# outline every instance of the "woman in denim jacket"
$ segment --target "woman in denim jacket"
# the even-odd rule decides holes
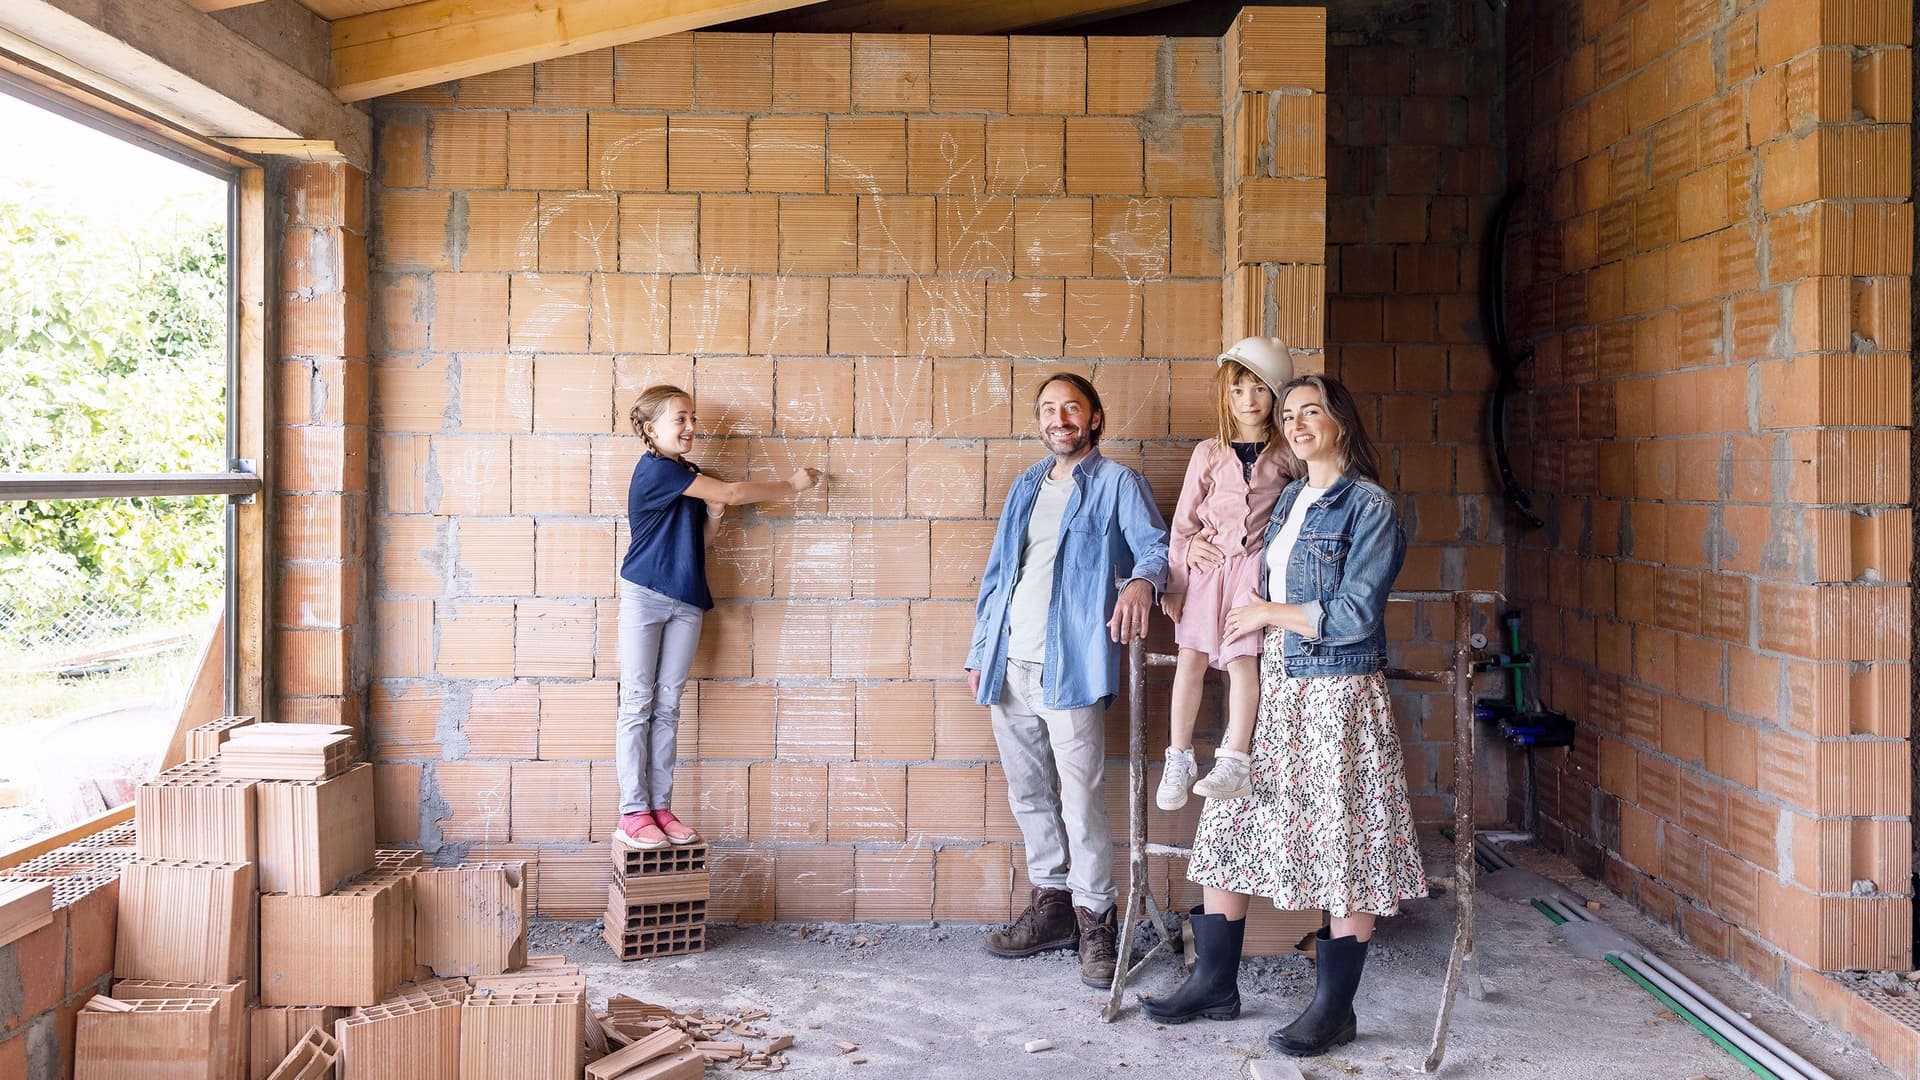
[[[1317,938],[1317,987],[1312,1003],[1297,1019],[1268,1037],[1272,1048],[1293,1056],[1314,1056],[1356,1037],[1354,1001],[1376,917],[1397,914],[1400,901],[1427,895],[1386,680],[1385,606],[1407,546],[1390,496],[1379,484],[1376,457],[1350,392],[1336,379],[1307,375],[1285,385],[1280,418],[1284,440],[1307,474],[1283,491],[1268,524],[1262,590],[1229,613],[1224,637],[1262,632],[1261,700],[1252,749],[1252,796],[1208,802],[1197,831],[1188,878],[1204,888],[1204,905],[1191,919],[1197,962],[1189,979],[1170,997],[1145,1003],[1146,1014],[1161,1022],[1235,1018],[1239,1011],[1237,977],[1249,898],[1265,895],[1281,910],[1326,909],[1332,922]]]

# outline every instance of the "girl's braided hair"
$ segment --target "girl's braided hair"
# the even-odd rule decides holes
[[[629,421],[634,431],[645,443],[648,451],[658,454],[658,449],[647,429],[648,424],[656,420],[676,400],[692,401],[692,396],[677,386],[666,384],[656,384],[645,389],[636,400],[629,413]]]

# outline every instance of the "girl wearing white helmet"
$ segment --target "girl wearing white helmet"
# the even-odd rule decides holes
[[[1266,522],[1281,492],[1294,477],[1294,463],[1279,437],[1275,414],[1279,390],[1294,376],[1288,346],[1278,338],[1250,336],[1216,358],[1217,434],[1195,446],[1171,525],[1168,584],[1161,606],[1174,623],[1179,652],[1172,692],[1170,739],[1156,801],[1160,809],[1177,810],[1187,802],[1188,790],[1213,800],[1244,798],[1250,792],[1250,742],[1259,698],[1259,634],[1224,641],[1222,630],[1229,610],[1241,595],[1255,588],[1261,570]],[[1192,738],[1207,668],[1225,670],[1229,687],[1228,729],[1210,772],[1198,782]]]

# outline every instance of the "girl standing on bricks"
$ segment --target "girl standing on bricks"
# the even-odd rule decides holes
[[[819,471],[803,468],[780,481],[728,482],[706,476],[685,456],[693,450],[698,424],[691,396],[677,387],[657,384],[643,391],[629,413],[630,424],[648,447],[632,473],[628,502],[630,542],[620,569],[618,639],[620,671],[616,755],[621,800],[620,821],[612,839],[617,844],[642,850],[697,843],[699,837],[670,810],[680,699],[699,640],[704,613],[712,607],[705,566],[706,549],[726,508],[799,494],[819,482]]]
[[[1208,801],[1198,827],[1188,876],[1204,888],[1204,906],[1191,917],[1197,964],[1187,981],[1169,997],[1144,1003],[1147,1015],[1160,1022],[1234,1018],[1240,1009],[1237,979],[1249,899],[1262,895],[1284,910],[1326,909],[1332,921],[1317,937],[1317,987],[1311,1003],[1297,1018],[1269,1036],[1269,1046],[1291,1056],[1314,1056],[1357,1037],[1353,1005],[1377,917],[1397,915],[1400,902],[1427,893],[1386,681],[1385,607],[1407,547],[1391,496],[1380,486],[1377,460],[1351,393],[1336,379],[1305,375],[1286,384],[1280,415],[1285,444],[1306,471],[1280,495],[1268,524],[1259,593],[1250,593],[1227,615],[1226,640],[1257,632],[1262,636],[1260,705],[1252,746],[1252,793],[1245,799]]]

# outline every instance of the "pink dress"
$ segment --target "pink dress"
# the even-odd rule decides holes
[[[1266,447],[1254,463],[1250,482],[1235,451],[1217,439],[1208,439],[1195,446],[1170,529],[1168,594],[1184,594],[1183,612],[1174,629],[1177,645],[1207,654],[1210,665],[1223,670],[1231,661],[1260,655],[1260,634],[1251,633],[1231,642],[1220,641],[1225,616],[1247,592],[1258,592],[1267,522],[1281,492],[1293,478],[1293,458],[1277,440]],[[1189,572],[1186,563],[1192,539],[1205,538],[1224,553],[1224,560],[1209,569]]]

